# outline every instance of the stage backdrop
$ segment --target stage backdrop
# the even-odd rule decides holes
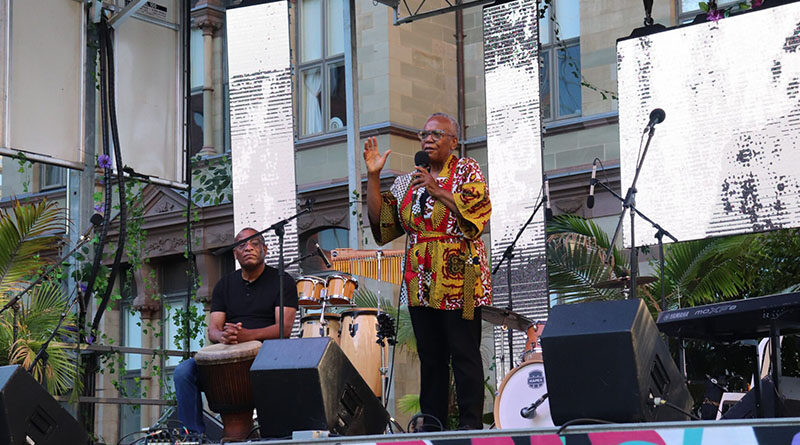
[[[652,108],[662,108],[666,113],[666,120],[658,126],[638,182],[637,207],[681,240],[800,226],[800,98],[798,94],[800,86],[800,2],[732,17],[618,42],[619,112],[623,193],[627,190],[633,178],[640,139]],[[636,220],[636,245],[655,243],[655,231],[645,221]],[[629,226],[625,228],[625,245],[630,246]]]
[[[491,261],[493,265],[500,261],[504,251],[530,216],[536,204],[542,182],[542,153],[538,50],[538,21],[536,0],[516,0],[501,5],[484,8],[484,50],[489,188],[493,209],[491,219]],[[514,311],[536,320],[546,320],[549,305],[547,289],[544,242],[544,213],[542,208],[517,243],[514,258],[511,262],[511,286]],[[509,369],[508,346],[506,332],[495,327],[495,345],[499,380]],[[509,304],[506,263],[493,278],[493,292],[494,306],[505,307]],[[514,355],[519,356],[524,347],[525,333],[519,332],[514,334]],[[501,345],[505,347],[506,369],[500,368]]]
[[[289,40],[288,2],[283,1],[227,9],[228,60],[230,84],[230,111],[233,181],[234,224],[236,232],[248,226],[260,230],[283,218],[288,218],[296,214],[296,199],[291,78]],[[287,262],[297,257],[298,249],[296,220],[292,220],[286,227],[285,240],[285,257]],[[278,266],[278,240],[272,231],[266,234],[268,248],[267,265]]]

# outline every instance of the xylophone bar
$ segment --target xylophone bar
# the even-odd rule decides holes
[[[334,249],[331,254],[333,268],[344,273],[387,282],[399,285],[402,280],[402,264],[403,250],[384,250],[382,251],[374,250]],[[382,252],[380,263],[380,278],[378,275],[378,252]]]

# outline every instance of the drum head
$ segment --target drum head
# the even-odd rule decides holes
[[[301,319],[301,324],[310,321],[319,321],[320,317],[319,313],[314,314],[308,314],[304,315]],[[324,319],[330,321],[340,321],[341,317],[339,314],[331,313],[327,313],[324,315]]]
[[[545,400],[535,411],[535,415],[530,419],[522,417],[520,411],[529,406],[547,393],[544,365],[540,360],[525,362],[511,371],[504,379],[500,387],[499,393],[495,400],[494,411],[495,424],[498,429],[527,428],[542,428],[554,426],[550,415],[549,400]]]
[[[199,350],[195,356],[195,362],[199,365],[213,365],[227,363],[233,363],[248,360],[256,357],[262,345],[260,341],[254,340],[246,342],[232,345],[220,343],[207,346]]]
[[[343,319],[347,317],[355,318],[361,315],[370,315],[377,316],[379,311],[375,308],[356,308],[351,310],[343,311],[341,315]]]

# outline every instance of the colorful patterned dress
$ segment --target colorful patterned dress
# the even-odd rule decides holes
[[[409,174],[398,177],[389,191],[382,194],[379,227],[371,227],[377,243],[381,245],[408,233],[406,253],[403,262],[403,282],[401,288],[401,301],[406,302],[411,306],[424,306],[447,310],[463,309],[463,319],[473,319],[474,307],[491,304],[491,280],[485,247],[480,237],[490,217],[491,207],[486,181],[477,162],[470,158],[460,159],[450,154],[436,180],[441,187],[451,192],[460,214],[458,218],[441,202],[424,193],[424,187],[414,191],[410,185],[413,177]]]

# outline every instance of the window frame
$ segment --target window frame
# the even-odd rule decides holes
[[[549,79],[550,109],[550,116],[546,117],[542,116],[542,122],[551,122],[574,118],[581,117],[583,113],[582,98],[582,88],[579,77],[580,105],[578,113],[561,115],[558,111],[560,107],[560,90],[558,72],[558,57],[559,51],[566,50],[576,46],[580,49],[580,16],[578,19],[578,25],[579,32],[578,36],[565,39],[556,39],[555,26],[552,25],[556,22],[550,18],[556,15],[557,5],[558,1],[553,1],[548,6],[546,16],[538,21],[546,20],[550,21],[548,28],[549,38],[549,43],[541,45],[542,37],[540,33],[539,38],[539,55],[540,67],[543,67],[540,76],[540,90],[543,85],[544,77],[544,72],[546,71]],[[544,66],[544,54],[548,53],[548,66]],[[579,67],[578,74],[581,75],[580,64],[580,55],[578,61]],[[543,91],[540,91],[540,97],[543,96]],[[541,25],[539,29],[541,34]]]
[[[41,163],[39,165],[39,191],[44,191],[62,188],[66,187],[67,181],[67,171],[66,167],[59,166]],[[50,184],[45,183],[48,176],[47,171],[48,168],[58,169],[60,173],[60,178],[58,182]]]
[[[328,135],[335,135],[345,133],[348,127],[347,123],[336,129],[330,129],[330,100],[331,88],[330,67],[339,63],[344,64],[346,47],[342,53],[331,56],[328,53],[329,0],[321,0],[322,21],[321,28],[321,51],[322,57],[302,62],[303,56],[302,52],[303,36],[301,28],[301,18],[303,14],[303,0],[296,1],[297,9],[297,17],[295,21],[296,74],[297,78],[296,86],[297,90],[297,139],[302,139]],[[306,134],[304,128],[307,117],[304,110],[305,98],[305,88],[303,73],[314,68],[321,69],[322,82],[320,92],[321,96],[322,120],[322,131]]]

